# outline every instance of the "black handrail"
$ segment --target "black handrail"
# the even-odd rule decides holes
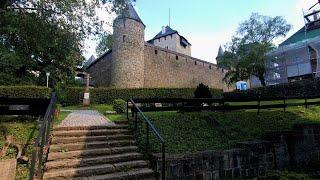
[[[49,140],[50,131],[51,127],[53,118],[53,106],[56,102],[56,93],[52,93],[51,99],[49,104],[42,122],[40,127],[39,132],[34,145],[33,147],[34,149],[33,150],[30,168],[29,175],[29,180],[33,180],[35,175],[41,179],[43,174],[43,163],[45,162],[46,156],[44,156],[44,149],[47,144],[48,146]]]
[[[127,118],[129,122],[129,101],[132,105],[131,110],[133,114],[135,121],[134,120],[135,126],[135,132],[137,129],[137,117],[138,113],[139,113],[147,126],[146,127],[146,152],[148,155],[149,149],[149,135],[150,129],[160,142],[161,144],[162,159],[161,176],[162,180],[165,180],[165,167],[166,169],[165,162],[165,141],[160,134],[156,129],[154,126],[141,110],[134,101],[133,99],[129,99],[131,100],[127,101]]]

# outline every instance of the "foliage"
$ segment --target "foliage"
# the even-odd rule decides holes
[[[210,90],[208,86],[203,84],[204,83],[200,83],[197,87],[194,93],[194,97],[197,98],[212,98],[212,95]]]
[[[14,139],[22,145],[22,155],[27,157],[31,159],[33,147],[33,143],[37,135],[38,131],[38,124],[36,120],[37,119],[33,117],[19,116],[20,117],[12,116],[0,116],[0,144],[4,142],[5,135],[12,135]],[[28,179],[29,168],[27,165],[21,164],[18,162],[16,175],[16,179]],[[7,154],[9,156],[14,156],[17,154],[10,152],[12,153],[11,155]]]
[[[106,103],[111,104],[114,99],[119,99],[127,100],[133,97],[138,98],[193,98],[194,93],[195,89],[193,88],[148,88],[126,89],[102,88],[94,88],[90,90],[90,101],[93,103],[102,104]],[[84,89],[85,88],[69,87],[64,90],[66,95],[63,100],[59,97],[61,103],[65,105],[74,105],[79,104],[80,99],[83,97]],[[210,90],[214,98],[220,98],[223,90],[211,89]]]
[[[98,56],[100,56],[109,50],[112,49],[113,41],[113,35],[109,34],[104,34],[102,35],[101,35],[97,46],[96,49],[96,54],[97,52]]]
[[[259,179],[264,180],[274,179],[285,180],[302,180],[309,179],[308,175],[304,174],[294,173],[296,172],[280,171],[269,171],[271,172],[267,172],[266,176],[259,177]]]
[[[126,110],[126,101],[125,101],[122,99],[115,99],[112,104],[113,104],[113,110],[117,112],[119,114],[124,113]]]
[[[189,113],[163,112],[145,113],[146,115],[166,141],[166,151],[169,153],[179,153],[200,151],[225,149],[234,148],[238,142],[245,141],[255,140],[259,138],[269,131],[275,131],[290,130],[294,124],[308,122],[320,123],[319,118],[320,107],[319,106],[306,110],[300,107],[294,108],[290,108],[288,112],[284,113],[281,111],[263,111],[263,113],[257,114],[256,111],[246,111],[225,113],[213,112],[197,112]],[[135,135],[141,148],[145,148],[145,126],[139,117],[139,131]],[[151,147],[151,152],[160,152],[159,143],[152,134],[150,141]],[[208,118],[213,118],[218,122],[219,126],[212,126],[207,123]]]
[[[0,85],[23,84],[45,84],[46,78],[45,73],[50,71],[50,86],[52,86],[57,82],[63,81],[64,82],[74,77],[75,71],[77,67],[84,59],[82,55],[83,46],[83,42],[86,38],[102,33],[102,24],[95,12],[96,8],[102,8],[104,3],[108,3],[112,6],[107,6],[110,13],[113,12],[120,13],[126,9],[125,3],[132,0],[103,0],[99,1],[73,0],[56,1],[36,0],[25,1],[13,0],[4,0],[0,2],[0,66],[2,70],[0,73]]]
[[[317,79],[309,80],[304,80],[281,84],[263,87],[249,89],[245,91],[240,91],[228,92],[224,93],[224,97],[227,99],[255,99],[260,96],[260,97],[265,98],[277,98],[285,96],[297,96],[304,97],[305,95],[310,96],[320,96],[320,78],[315,78]]]
[[[0,97],[17,98],[50,98],[51,96],[51,89],[49,88],[37,86],[0,86]]]
[[[265,85],[265,81],[264,77],[265,71],[265,64],[267,60],[267,53],[274,49],[275,45],[273,43],[274,40],[280,37],[284,37],[288,33],[291,28],[291,25],[287,24],[286,20],[282,17],[278,16],[274,17],[263,16],[256,13],[253,13],[249,19],[240,24],[236,34],[228,44],[226,44],[226,51],[221,58],[218,65],[221,67],[229,69],[225,76],[224,80],[230,85],[238,81],[244,80],[248,80],[252,76],[258,77],[262,85]]]

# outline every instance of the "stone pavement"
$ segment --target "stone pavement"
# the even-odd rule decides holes
[[[74,111],[67,116],[61,123],[59,126],[60,127],[71,126],[114,126],[115,124],[103,116],[97,111],[91,110],[76,110],[78,111]]]

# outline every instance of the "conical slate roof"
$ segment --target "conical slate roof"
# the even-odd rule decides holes
[[[220,45],[217,57],[215,58],[221,58],[219,57],[223,56],[224,52],[221,46],[222,45]]]
[[[145,26],[138,14],[130,2],[128,5],[127,3],[127,8],[125,10],[122,14],[117,17],[119,18],[127,18],[135,20],[141,23]]]

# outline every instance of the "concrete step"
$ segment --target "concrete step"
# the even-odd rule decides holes
[[[54,144],[50,146],[50,152],[63,152],[80,150],[96,148],[112,147],[129,146],[134,145],[136,144],[134,140],[117,140],[113,141],[104,141],[86,142],[75,143],[61,144]]]
[[[88,136],[70,137],[53,137],[51,143],[52,144],[70,143],[77,142],[87,142],[98,141],[115,140],[123,140],[134,139],[134,137],[130,135],[124,135],[118,134],[120,135],[116,135],[98,136]]]
[[[93,165],[102,164],[116,163],[128,161],[142,160],[143,159],[143,155],[139,153],[133,152],[134,153],[117,154],[113,155],[101,156],[86,158],[70,159],[66,159],[50,161],[46,163],[46,170],[57,169],[81,167]]]
[[[138,151],[138,147],[136,146],[125,146],[121,147],[105,148],[88,149],[75,151],[63,152],[65,153],[57,152],[49,152],[47,160],[49,161],[63,159],[71,159],[78,158],[91,157],[117,154],[132,152],[134,152]]]
[[[76,177],[86,176],[87,177],[97,175],[107,174],[112,173],[124,171],[127,171],[134,168],[144,168],[148,165],[147,162],[139,160],[140,161],[132,161],[124,162],[113,164],[105,164],[93,166],[81,167],[77,168],[63,169],[55,170],[55,169],[47,171],[44,174],[43,179],[59,179],[64,178],[68,179]]]
[[[121,134],[130,135],[130,132],[126,129],[97,129],[95,130],[77,130],[57,131],[53,131],[53,137],[64,137],[81,136],[93,136],[110,135]]]
[[[133,179],[140,180],[153,180],[157,179],[155,177],[154,171],[148,168],[141,168],[139,169],[133,169],[128,171],[122,172],[118,172],[104,175],[92,176],[88,177],[84,177],[74,178],[74,180],[125,180],[130,179],[135,180]]]
[[[55,131],[60,131],[77,130],[89,130],[106,129],[122,129],[120,128],[124,129],[128,128],[128,125],[126,124],[114,124],[112,125],[113,124],[106,126],[74,126],[60,127],[56,127],[52,129]]]
[[[127,120],[124,120],[120,121],[114,121],[115,124],[120,125],[127,125],[128,123],[128,121]],[[130,115],[131,117],[131,114]]]

